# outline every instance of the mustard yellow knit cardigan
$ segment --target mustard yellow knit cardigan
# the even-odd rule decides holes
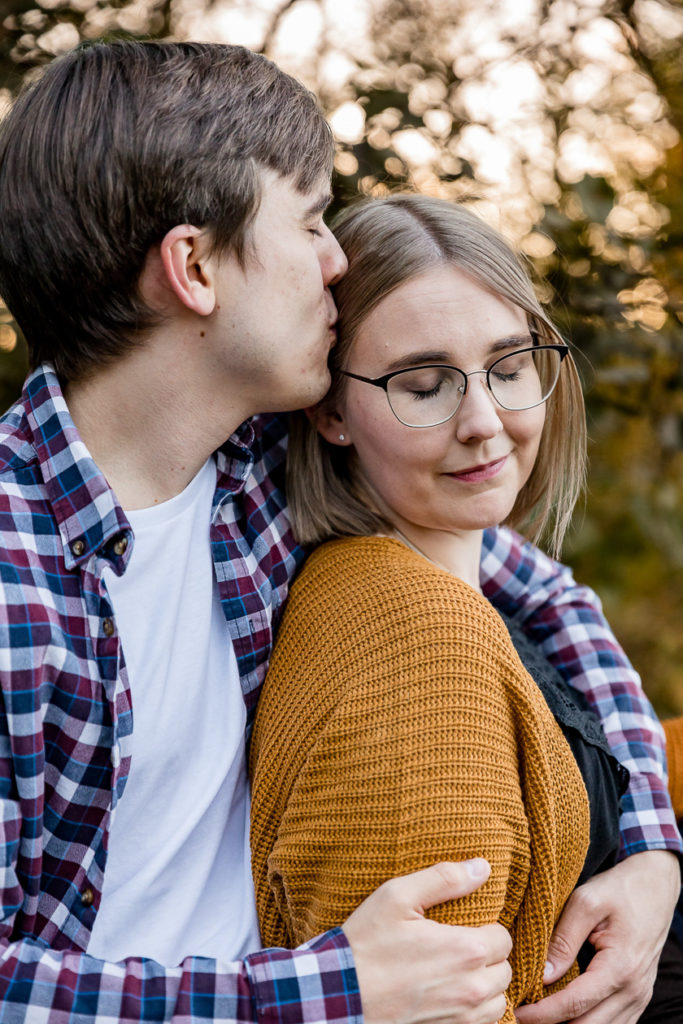
[[[484,855],[493,865],[490,880],[476,893],[433,909],[428,916],[451,924],[476,925],[499,921],[513,934],[512,979],[504,1022],[514,1022],[513,1007],[548,994],[541,981],[549,936],[582,868],[590,833],[586,790],[568,746],[536,685],[521,665],[501,619],[487,601],[469,587],[394,540],[374,537],[330,541],[309,558],[291,593],[259,705],[251,749],[252,797],[252,864],[262,938],[266,945],[292,947],[343,921],[384,880],[446,860]]]
[[[683,715],[662,722],[666,738],[668,766],[668,787],[677,821],[683,820]]]

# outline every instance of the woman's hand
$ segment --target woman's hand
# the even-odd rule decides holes
[[[607,871],[595,876],[573,892],[555,929],[548,954],[549,966],[543,980],[551,983],[564,975],[587,938],[597,951],[586,971],[562,990],[533,1005],[521,1007],[516,1012],[518,1024],[559,1024],[566,1021],[575,1024],[635,1024],[650,1000],[660,954],[668,932],[681,885],[679,864],[675,854],[662,850],[634,854]]]
[[[438,923],[424,917],[425,909],[447,900],[456,899],[478,889],[489,878],[490,868],[486,860],[476,860],[458,863],[443,863],[387,882],[366,899],[349,917],[343,927],[353,953],[359,982],[365,1024],[493,1024],[502,1018],[506,1009],[505,991],[509,984],[511,973],[507,958],[512,945],[508,932],[498,924],[469,928]]]

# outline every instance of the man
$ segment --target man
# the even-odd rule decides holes
[[[500,927],[449,928],[424,919],[424,908],[481,886],[488,872],[483,862],[440,866],[386,883],[345,924],[296,951],[259,950],[246,846],[248,801],[244,748],[288,583],[303,558],[289,531],[282,491],[284,426],[275,413],[313,403],[326,391],[335,312],[328,287],[345,271],[345,258],[321,218],[329,199],[332,146],[329,130],[309,93],[264,59],[239,48],[192,44],[119,44],[92,46],[61,58],[16,102],[0,137],[0,291],[26,335],[34,368],[20,402],[5,415],[0,443],[0,514],[2,525],[0,625],[3,952],[0,973],[1,1019],[16,1021],[257,1020],[303,1022],[328,1020],[494,1022],[502,1012],[510,940]],[[557,936],[553,977],[563,972],[588,933],[599,951],[596,968],[537,1008],[535,1020],[560,1021],[595,1006],[581,1022],[632,1024],[644,1004],[676,896],[680,842],[666,801],[663,751],[656,721],[593,601],[559,568],[503,530],[488,537],[482,576],[488,595],[521,618],[601,711],[637,782],[624,822],[626,859],[574,895]],[[634,939],[634,922],[645,899],[651,916]]]

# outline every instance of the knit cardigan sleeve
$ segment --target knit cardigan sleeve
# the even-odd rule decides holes
[[[542,972],[551,931],[579,875],[587,849],[589,824],[586,792],[568,746],[536,686],[521,665],[500,617],[480,594],[387,538],[357,538],[327,543],[309,559],[291,593],[258,710],[251,751],[252,793],[252,862],[262,938],[266,944],[291,947],[343,921],[360,902],[385,880],[446,860],[485,856],[493,866],[489,881],[473,895],[431,909],[429,916],[448,923],[474,926],[500,921],[513,935],[512,977],[506,1022],[515,1020],[511,1007],[543,997]]]
[[[666,738],[668,766],[669,771],[668,778],[668,786],[675,815],[678,821],[683,820],[683,715],[662,722]]]

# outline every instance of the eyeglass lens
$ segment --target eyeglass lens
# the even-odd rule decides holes
[[[455,414],[463,398],[468,383],[465,374],[454,368],[439,366],[428,366],[400,372],[388,381],[387,394],[391,407],[398,419],[408,426],[431,426],[448,420]],[[535,348],[511,353],[496,361],[488,372],[488,383],[495,400],[506,410],[523,410],[541,403],[550,395],[557,381],[561,366],[561,353],[554,349]]]

